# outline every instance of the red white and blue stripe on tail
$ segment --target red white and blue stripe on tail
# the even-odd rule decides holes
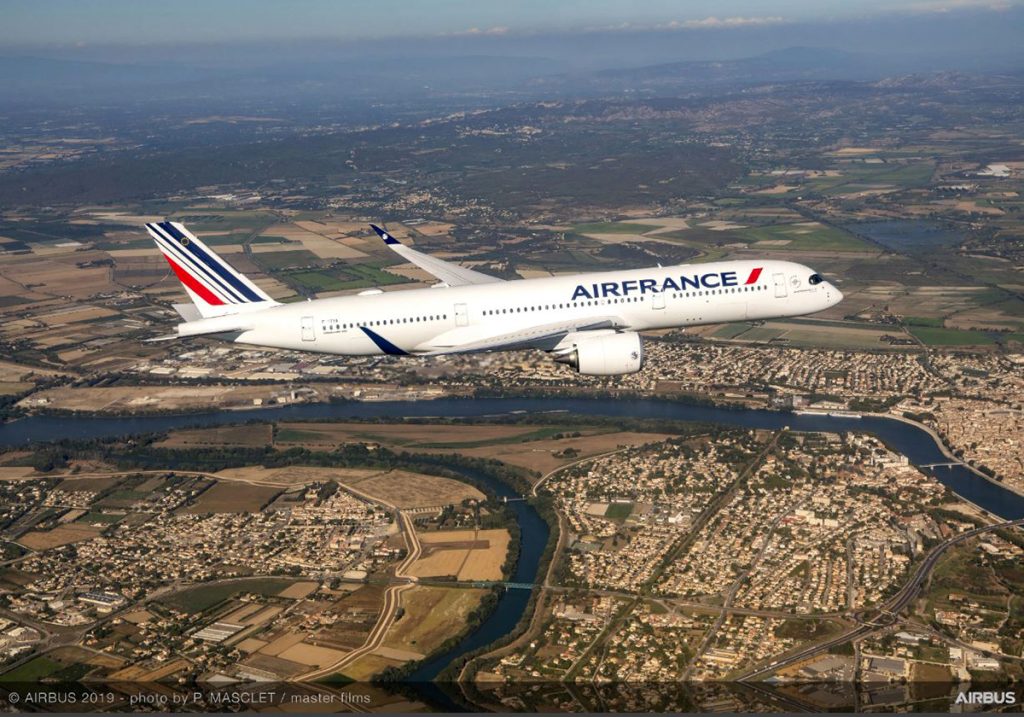
[[[195,304],[202,310],[208,307],[224,307],[219,310],[214,309],[211,313],[230,311],[232,306],[265,302],[276,303],[262,290],[246,277],[235,270],[180,223],[166,221],[145,224],[147,229],[177,277],[185,287]]]

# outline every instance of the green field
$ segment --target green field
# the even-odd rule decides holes
[[[60,663],[43,656],[39,656],[0,676],[0,682],[35,682],[62,670],[64,666]]]
[[[299,284],[308,289],[318,292],[340,290],[344,288],[346,283],[326,272],[322,271],[302,271],[298,272],[289,272],[286,277],[292,282]]]
[[[304,249],[290,251],[277,251],[254,254],[255,261],[268,270],[277,270],[295,267],[316,266],[323,265],[325,262],[310,251]]]
[[[909,326],[922,327],[942,328],[944,324],[943,318],[915,317],[909,316],[904,318],[904,323]]]
[[[814,191],[824,194],[840,194],[857,192],[866,189],[871,185],[894,185],[901,188],[911,188],[925,185],[930,181],[935,167],[930,163],[902,164],[851,164],[842,164],[840,176],[828,177],[815,177],[808,179],[805,186]]]
[[[250,238],[251,231],[241,230],[225,234],[210,235],[201,237],[200,238],[204,243],[210,246],[217,246],[242,244],[247,241],[252,244],[297,244],[297,242],[293,242],[284,237],[267,235],[260,235]]]
[[[606,222],[604,223],[589,223],[574,225],[572,231],[579,234],[640,234],[657,229],[659,227],[652,225],[631,223],[625,222]]]
[[[298,243],[288,239],[286,237],[270,235],[259,235],[252,238],[249,243],[252,244],[287,244]]]
[[[266,579],[240,582],[236,581],[231,582],[198,586],[162,599],[161,602],[185,612],[196,613],[204,611],[236,594],[251,593],[267,596],[275,595],[292,583],[294,579],[278,578],[264,578]]]
[[[990,345],[995,343],[994,339],[985,333],[952,329],[911,326],[909,331],[925,345],[944,346]]]
[[[633,510],[633,503],[610,503],[606,511],[605,517],[614,520],[624,520],[629,517]]]
[[[784,331],[778,329],[762,327],[754,327],[743,334],[743,340],[750,341],[768,341],[772,339],[777,338],[783,335]]]
[[[299,284],[313,291],[320,292],[367,288],[407,282],[406,279],[384,271],[370,264],[352,264],[342,267],[313,271],[295,271],[286,273],[285,278],[291,282]]]
[[[874,251],[875,249],[871,244],[839,228],[824,225],[812,227],[793,223],[748,227],[728,232],[747,242],[752,243],[764,241],[783,241],[788,242],[774,247],[769,245],[762,248],[771,249],[805,251],[811,250],[832,251]]]
[[[430,448],[434,449],[447,448],[471,448],[520,443],[529,441],[546,440],[560,434],[571,433],[580,429],[574,427],[560,426],[549,426],[522,434],[487,440],[477,441],[410,444],[422,448]],[[586,432],[590,435],[610,432],[610,430],[601,430],[595,431],[591,429]]]
[[[80,518],[76,522],[88,524],[102,523],[105,524],[112,524],[120,521],[125,516],[121,515],[108,514],[95,511],[91,511]]]
[[[752,327],[746,323],[735,323],[733,324],[726,324],[713,333],[713,337],[720,339],[733,339],[748,331]]]
[[[4,541],[5,542],[0,542],[0,560],[8,560],[20,557],[28,551],[16,543]]]
[[[784,337],[792,346],[849,349],[872,349],[880,347],[880,334],[860,331],[828,331],[794,328],[785,332]]]
[[[278,429],[275,435],[275,440],[278,441],[291,443],[300,442],[318,442],[323,440],[323,434],[311,431],[306,431],[286,428],[284,429]]]
[[[239,230],[253,230],[265,227],[277,221],[275,217],[262,211],[256,210],[243,210],[239,211],[223,210],[206,211],[193,209],[189,209],[176,216],[169,216],[172,220],[183,224],[192,231],[199,230],[207,231],[220,229]]]
[[[148,492],[143,492],[131,490],[116,490],[100,500],[96,505],[111,507],[127,507],[138,501],[144,500],[151,494]]]
[[[878,330],[879,326],[863,322],[848,320],[833,320],[819,319],[804,317],[791,317],[779,322],[797,326],[811,326],[826,327],[840,329],[871,329]]]
[[[246,231],[237,231],[229,233],[210,235],[199,237],[202,242],[212,247],[230,245],[243,244],[250,233]]]
[[[93,248],[104,251],[134,249],[140,249],[155,248],[153,241],[147,237],[133,240],[121,241],[106,240],[94,242]]]

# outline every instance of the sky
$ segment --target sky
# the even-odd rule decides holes
[[[33,47],[85,47],[102,45],[169,46],[185,44],[328,39],[347,41],[400,41],[405,38],[526,36],[539,34],[668,31],[699,33],[740,31],[744,28],[782,26],[787,24],[856,21],[885,16],[958,12],[999,13],[1021,5],[1019,0],[642,0],[344,0],[67,0],[4,0],[0,25],[0,50]]]

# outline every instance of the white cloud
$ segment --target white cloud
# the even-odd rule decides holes
[[[493,26],[495,27],[485,28],[472,27],[465,30],[452,33],[450,34],[465,36],[489,36],[504,35],[509,32],[509,28],[505,26]]]
[[[780,24],[787,21],[781,16],[754,16],[748,17],[740,16],[724,17],[710,16],[701,19],[675,20],[654,24],[644,24],[624,22],[619,24],[585,28],[584,32],[653,31],[669,31],[699,29],[723,29]]]
[[[681,21],[673,21],[661,27],[665,29],[690,28],[728,28],[750,26],[766,25],[784,23],[784,18],[777,16],[745,17],[739,16],[720,18],[712,16],[701,19]]]
[[[994,11],[1006,11],[1015,5],[1008,0],[927,0],[929,1],[915,3],[909,6],[910,11],[943,13],[963,9],[986,9]]]

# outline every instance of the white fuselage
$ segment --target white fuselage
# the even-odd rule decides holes
[[[808,282],[814,271],[800,264],[781,261],[730,261],[540,278],[455,287],[440,287],[328,298],[281,305],[244,315],[243,329],[237,316],[219,317],[181,325],[179,333],[189,335],[186,327],[209,328],[221,321],[236,343],[346,355],[368,355],[390,353],[426,353],[528,328],[584,318],[612,318],[615,330],[638,331],[803,315],[817,312],[839,303],[843,295],[829,281]]]

